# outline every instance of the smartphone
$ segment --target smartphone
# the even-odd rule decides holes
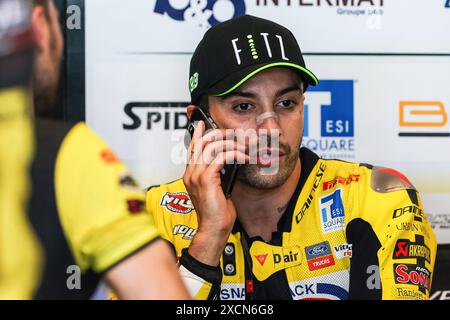
[[[192,113],[186,132],[185,139],[185,144],[187,148],[189,145],[199,121],[204,121],[206,126],[206,130],[211,129],[217,129],[219,128],[212,118],[209,114],[199,107],[196,107]],[[240,165],[234,160],[234,164],[226,164],[220,173],[222,189],[226,198],[230,197],[234,186]]]

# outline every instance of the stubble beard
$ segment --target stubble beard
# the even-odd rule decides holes
[[[278,170],[273,174],[264,174],[265,170],[256,164],[249,164],[241,166],[238,173],[237,180],[255,189],[263,189],[268,190],[278,188],[284,184],[292,174],[299,159],[300,146],[294,150],[293,150],[288,146],[284,148],[284,161],[280,161]]]

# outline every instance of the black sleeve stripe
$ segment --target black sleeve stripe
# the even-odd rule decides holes
[[[359,165],[360,167],[364,167],[369,169],[373,169],[374,166],[366,163],[360,163]]]
[[[412,203],[416,205],[417,206],[419,206],[418,196],[417,195],[417,191],[412,189],[407,189],[407,192],[410,199]]]
[[[379,262],[377,252],[381,248],[381,244],[370,224],[362,219],[358,218],[351,221],[346,229],[347,242],[353,244],[352,251],[350,281],[349,292],[348,299],[355,300],[381,300],[382,296],[381,279],[380,280],[380,288],[369,288],[367,284],[369,277],[373,271],[370,267],[374,266],[379,269]],[[378,277],[380,271],[378,269]]]

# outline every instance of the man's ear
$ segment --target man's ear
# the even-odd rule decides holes
[[[46,15],[45,8],[39,5],[34,7],[32,12],[31,19],[31,24],[36,44],[37,50],[40,51],[45,51],[48,42],[49,36],[49,23]]]
[[[190,104],[192,105],[188,105],[187,108],[187,115],[189,119],[191,118],[192,114],[195,109],[195,108],[199,108],[197,106]]]

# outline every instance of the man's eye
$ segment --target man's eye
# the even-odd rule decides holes
[[[281,101],[278,105],[283,108],[290,108],[294,106],[295,104],[295,102],[291,100],[284,100],[282,101]]]
[[[236,111],[240,112],[244,112],[248,111],[252,109],[252,106],[248,103],[243,103],[236,105],[233,109]]]

